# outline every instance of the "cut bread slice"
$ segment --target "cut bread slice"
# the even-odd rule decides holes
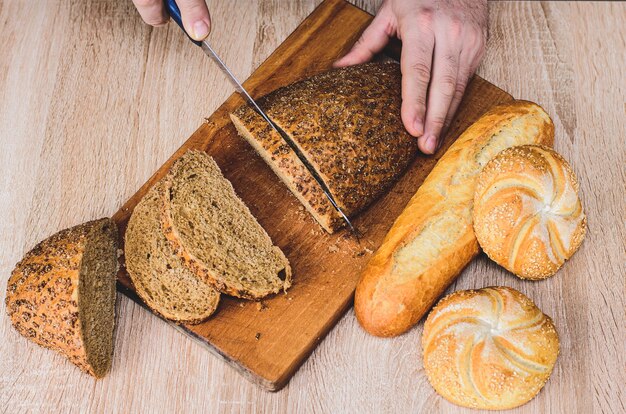
[[[85,223],[59,232],[41,242],[25,255],[13,271],[7,285],[6,307],[13,325],[23,336],[42,346],[59,352],[84,371],[97,378],[103,377],[110,370],[113,348],[113,342],[115,302],[115,284],[118,265],[117,257],[118,235],[116,225],[111,219],[105,218]]]
[[[247,299],[259,299],[286,289],[291,286],[291,268],[283,253],[273,242],[242,201],[236,194],[231,184],[222,174],[215,161],[204,152],[190,151],[174,163],[161,188],[162,223],[164,233],[175,251],[195,274],[223,293]]]
[[[137,293],[150,308],[165,318],[176,322],[193,324],[204,321],[214,313],[218,305],[220,294],[210,285],[197,278],[180,260],[163,234],[160,218],[161,207],[158,189],[164,185],[160,182],[148,192],[135,208],[129,221],[125,236],[125,251],[126,267]]]
[[[368,206],[389,188],[402,174],[418,153],[417,140],[409,135],[404,128],[400,115],[401,101],[401,74],[399,64],[392,62],[376,62],[322,73],[279,89],[259,99],[259,104],[273,121],[290,136],[330,190],[337,203],[349,217],[353,217]],[[346,223],[332,206],[317,183],[296,154],[251,106],[243,105],[231,114],[231,119],[240,134],[259,154],[325,230],[332,233]]]

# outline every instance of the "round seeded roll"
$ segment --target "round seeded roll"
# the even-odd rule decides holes
[[[449,401],[460,406],[481,409],[510,409],[526,403],[536,396],[550,376],[559,352],[559,338],[551,319],[540,311],[530,299],[516,290],[505,287],[489,287],[485,289],[458,291],[443,298],[431,312],[426,320],[422,340],[424,365],[428,379],[437,392]]]
[[[569,164],[557,153],[546,147],[534,145],[525,145],[507,149],[501,152],[487,164],[479,176],[474,199],[473,224],[477,240],[484,251],[491,259],[523,279],[543,279],[553,275],[579,247],[586,232],[586,220],[578,194],[578,182]]]

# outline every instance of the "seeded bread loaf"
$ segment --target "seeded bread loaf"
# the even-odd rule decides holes
[[[552,145],[554,130],[552,121],[542,108],[532,102],[518,101],[510,104],[499,105],[486,113],[463,133],[441,158],[395,222],[377,252],[372,256],[357,285],[355,296],[355,313],[362,326],[369,332],[378,336],[392,336],[401,334],[417,323],[435,301],[480,250],[472,226],[472,206],[477,177],[483,167],[499,152],[509,147],[527,144]]]
[[[126,268],[137,293],[150,308],[165,318],[176,322],[193,324],[204,321],[214,313],[218,305],[220,294],[210,285],[201,280],[186,267],[174,252],[163,232],[160,219],[161,201],[158,189],[164,185],[160,182],[148,192],[134,209],[125,234],[125,252]]]
[[[159,190],[161,199],[161,219],[164,233],[174,251],[199,278],[215,287],[220,292],[241,298],[259,299],[286,289],[291,286],[291,268],[285,256],[270,238],[235,192],[231,184],[222,174],[214,160],[202,151],[189,151],[174,163]]]
[[[111,219],[104,218],[76,226],[59,232],[41,242],[25,255],[12,272],[7,285],[6,307],[13,325],[20,334],[42,346],[59,352],[84,371],[97,378],[103,377],[110,370],[113,348],[114,315],[115,307],[115,284],[118,265],[117,258],[117,227]]]
[[[338,204],[349,217],[356,215],[390,187],[412,161],[418,150],[417,141],[405,131],[400,117],[401,97],[401,76],[399,64],[392,62],[354,66],[323,73],[279,89],[260,99],[259,104],[274,122],[290,135],[327,185]],[[294,152],[272,128],[249,105],[243,105],[230,115],[241,136],[248,141],[320,224],[330,234],[345,224]]]

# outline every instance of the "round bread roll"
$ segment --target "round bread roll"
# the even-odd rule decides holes
[[[586,220],[578,194],[578,182],[569,164],[557,153],[546,147],[534,145],[525,145],[507,149],[501,152],[488,163],[479,175],[474,200],[473,223],[476,236],[481,247],[490,258],[521,278],[537,280],[552,276],[579,247],[586,232]]]
[[[505,287],[490,287],[477,290],[458,291],[443,298],[431,312],[426,320],[422,340],[424,365],[428,379],[437,392],[449,401],[460,406],[481,409],[510,409],[526,403],[536,396],[550,376],[559,352],[559,338],[551,319],[540,311],[530,299],[516,290]]]

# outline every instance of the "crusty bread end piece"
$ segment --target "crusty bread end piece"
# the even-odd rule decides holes
[[[113,350],[113,342],[116,287],[118,235],[116,224],[110,219],[104,218],[63,230],[42,241],[24,256],[13,271],[7,285],[6,307],[13,325],[23,336],[42,346],[59,352],[84,371],[97,378],[103,377],[110,369]]]

